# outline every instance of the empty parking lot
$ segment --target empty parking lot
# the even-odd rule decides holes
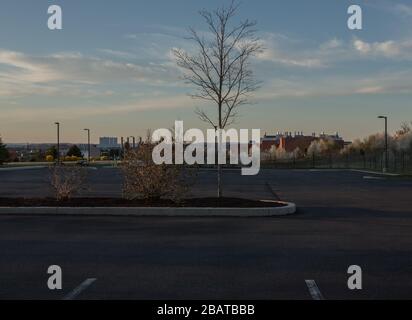
[[[88,279],[97,279],[77,295],[78,299],[313,299],[304,280],[314,280],[324,299],[361,299],[412,298],[412,258],[410,254],[412,239],[411,180],[350,171],[264,170],[256,177],[242,177],[237,170],[229,170],[224,172],[224,188],[226,195],[256,198],[279,198],[296,203],[300,207],[297,215],[279,218],[186,218],[74,217],[0,216],[0,298],[41,298],[62,299]],[[46,175],[47,168],[21,171],[0,171],[0,194],[4,196],[45,196],[48,191]],[[89,196],[121,196],[121,176],[115,168],[90,169],[90,183]],[[199,172],[193,195],[215,195],[215,173],[209,170]],[[63,270],[63,291],[50,291],[47,287],[47,266],[59,264]],[[361,266],[363,271],[363,291],[350,291],[347,287],[347,267],[354,264]]]

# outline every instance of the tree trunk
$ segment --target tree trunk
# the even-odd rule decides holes
[[[216,127],[215,130],[216,135],[219,131],[219,135],[218,136],[217,134],[215,139],[217,143],[215,146],[216,156],[215,156],[217,167],[217,197],[220,198],[222,197],[221,175],[221,166],[219,162],[220,141],[220,130],[218,131]]]
[[[217,164],[217,188],[218,198],[221,198],[222,196],[221,173],[221,164],[219,163],[220,157],[221,138],[222,120],[222,104],[220,101],[219,106],[219,124],[218,141]],[[220,90],[222,85],[222,80],[220,83]]]
[[[222,165],[218,164],[217,169],[217,188],[218,198],[221,198],[222,197],[221,180],[221,166]]]

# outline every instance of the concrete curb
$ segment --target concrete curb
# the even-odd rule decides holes
[[[42,166],[38,165],[40,166],[23,166],[17,167],[19,166],[13,167],[0,167],[0,171],[14,171],[29,170],[33,170],[47,168],[47,166]]]
[[[101,216],[150,216],[185,217],[259,217],[282,216],[290,215],[296,213],[296,206],[294,203],[280,202],[286,205],[282,207],[243,208],[199,208],[151,207],[0,207],[0,215],[39,215],[46,216],[50,215]],[[269,203],[278,201],[266,200],[261,200]]]

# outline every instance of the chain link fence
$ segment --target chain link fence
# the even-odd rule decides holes
[[[291,157],[287,159],[276,159],[262,160],[261,165],[264,167],[284,169],[357,169],[378,171],[382,171],[385,166],[385,152],[359,152],[361,153],[343,154],[336,154],[331,153],[327,154],[313,154],[302,157]],[[412,174],[412,151],[391,151],[388,155],[388,160],[387,171],[395,173]]]

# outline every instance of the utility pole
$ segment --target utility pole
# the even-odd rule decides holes
[[[88,135],[88,163],[90,163],[90,155],[91,151],[90,138],[90,129],[87,128],[83,130],[87,131]]]
[[[121,149],[120,158],[123,159],[124,153],[124,139],[125,138],[121,137]]]

